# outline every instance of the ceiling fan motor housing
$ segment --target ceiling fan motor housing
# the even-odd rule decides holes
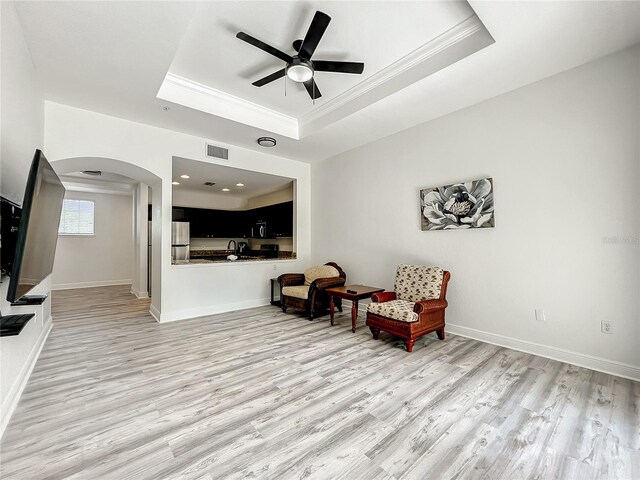
[[[287,65],[286,70],[287,76],[292,80],[301,83],[305,82],[311,79],[314,74],[314,70],[312,62],[308,60],[297,56],[293,58],[292,62]]]

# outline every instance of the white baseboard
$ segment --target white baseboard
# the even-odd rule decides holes
[[[29,378],[53,325],[52,317],[49,316],[39,337],[32,349],[16,380],[10,389],[1,407],[0,424],[0,438],[1,438],[19,401],[21,395],[25,388]]]
[[[164,323],[190,319],[222,313],[269,305],[270,303],[270,298],[262,298],[264,299],[259,299],[242,302],[216,305],[179,310],[160,314],[160,323]]]
[[[586,354],[540,344],[515,338],[483,331],[468,327],[447,323],[446,332],[508,348],[583,367],[633,380],[640,381],[640,367]]]
[[[103,281],[81,282],[76,283],[56,284],[52,285],[51,290],[62,290],[71,289],[88,288],[105,286],[124,285],[130,285],[133,281],[130,279],[123,279],[121,280],[107,280]]]
[[[136,292],[133,290],[131,290],[131,294],[133,294],[136,298],[140,299],[145,298],[149,298],[148,292],[144,291],[145,292]]]
[[[158,323],[160,323],[161,314],[159,310],[153,305],[151,303],[149,313],[151,314]]]
[[[528,341],[458,325],[446,323],[446,332],[492,344],[532,354],[613,375],[633,380],[640,381],[640,367],[616,361],[555,347],[548,346]],[[359,302],[358,308],[359,314],[366,314],[366,304]],[[345,306],[351,307],[351,301],[344,300]]]

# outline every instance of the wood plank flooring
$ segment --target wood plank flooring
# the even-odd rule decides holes
[[[53,292],[54,326],[0,446],[1,479],[238,479],[242,478],[343,479],[640,479],[640,383],[451,335],[442,343],[434,334],[421,338],[410,355],[398,340],[384,333],[375,342],[359,318],[358,333],[351,334],[349,313],[338,315],[336,326],[330,328],[327,316],[311,322],[270,306],[160,325],[148,313],[148,301],[135,299],[126,286]]]

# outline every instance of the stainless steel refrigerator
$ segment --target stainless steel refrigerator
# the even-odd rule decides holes
[[[180,261],[188,261],[190,254],[190,226],[189,222],[172,222],[171,235],[172,244],[171,251],[172,263]]]

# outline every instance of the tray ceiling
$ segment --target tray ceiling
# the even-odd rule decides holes
[[[640,2],[511,2],[471,0],[467,2],[406,2],[402,1],[350,2],[223,2],[35,1],[14,3],[33,62],[47,100],[203,137],[214,143],[260,150],[255,139],[265,135],[275,136],[279,144],[269,153],[303,161],[319,160],[447,114],[593,60],[640,42]],[[289,52],[290,43],[305,32],[314,11],[318,9],[332,15],[332,21],[316,52],[324,58],[365,61],[365,75],[317,74],[323,97],[312,106],[309,97],[290,83],[287,97],[282,97],[281,82],[257,89],[250,82],[271,71],[279,62],[234,37],[241,29]]]
[[[467,2],[396,2],[381,9],[382,2],[223,2],[201,4],[180,45],[158,94],[159,98],[296,139],[301,138],[397,91],[425,76],[447,66],[492,43],[492,39]],[[317,8],[331,16],[332,20],[313,56],[316,60],[360,61],[366,64],[362,75],[317,72],[315,78],[323,97],[312,102],[302,84],[280,79],[262,87],[253,87],[252,82],[285,67],[282,61],[236,38],[236,33],[243,31],[291,55],[296,54],[291,42],[304,36]]]

